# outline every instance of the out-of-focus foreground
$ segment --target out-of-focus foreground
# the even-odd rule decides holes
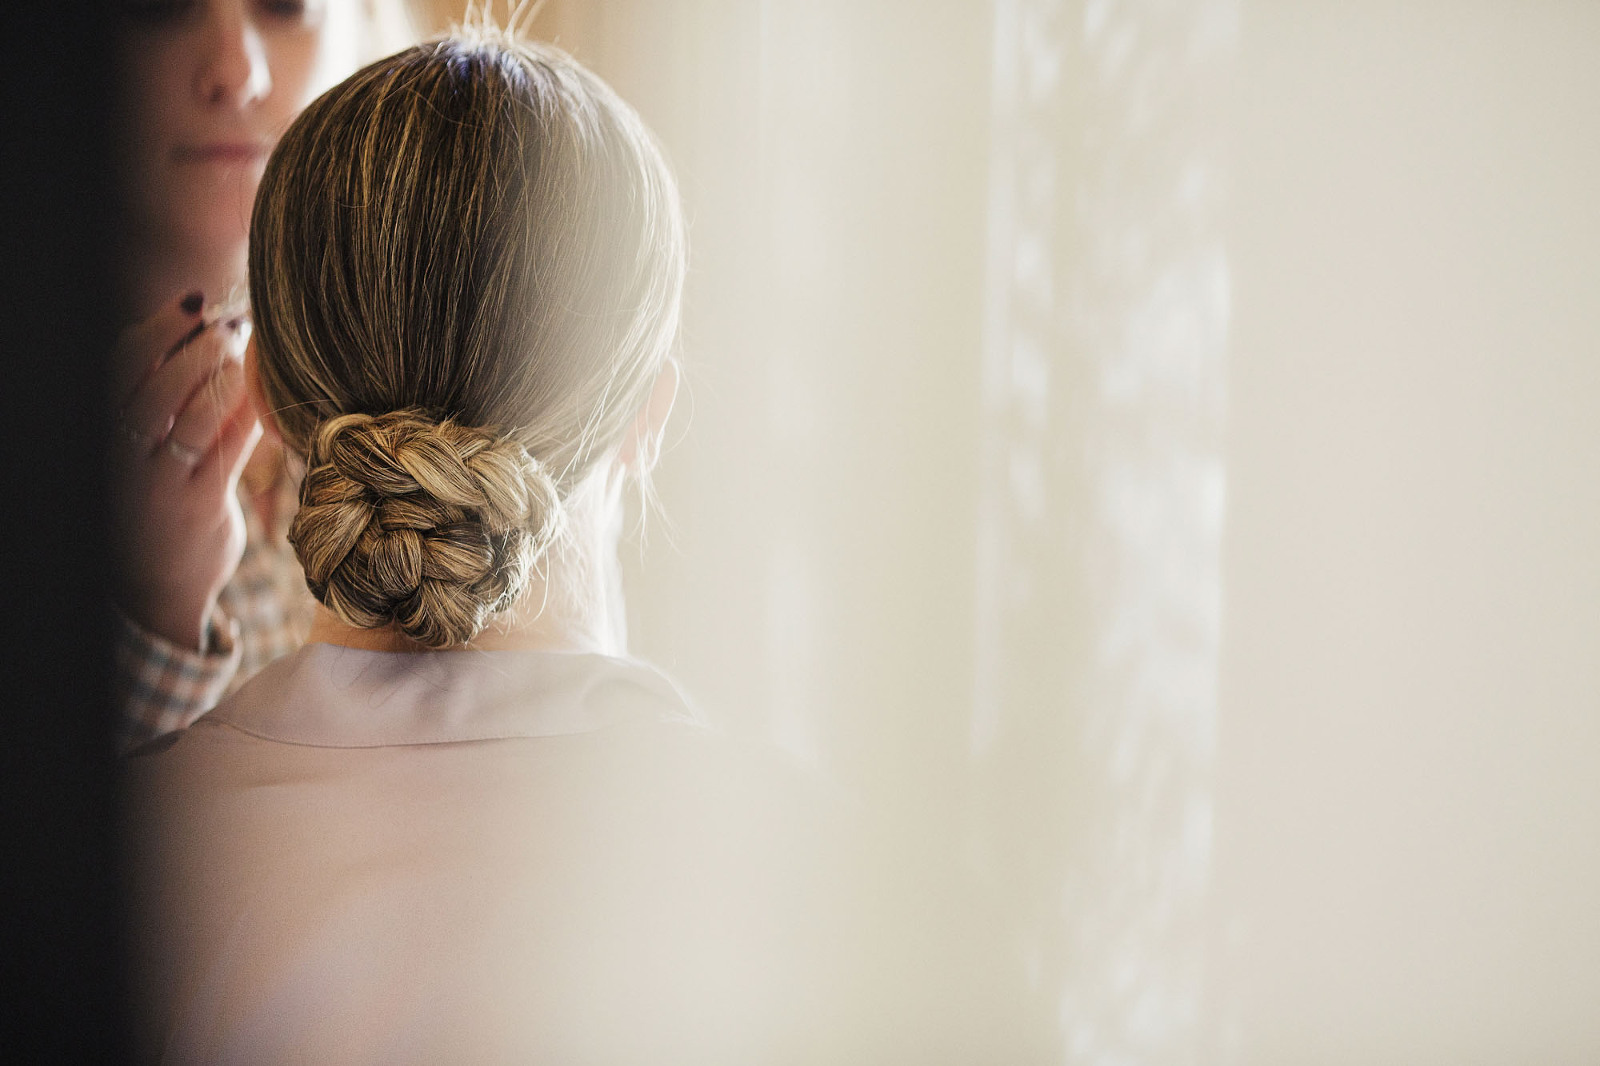
[[[911,847],[946,851],[974,870],[1008,917],[1009,952],[1057,1023],[1061,1062],[1423,1063],[1595,1061],[1600,1046],[1600,621],[1600,6],[1575,3],[1216,0],[550,0],[533,23],[606,76],[658,131],[679,171],[694,230],[678,429],[657,480],[664,516],[629,562],[633,650],[671,670],[729,730],[776,740],[887,809]]]

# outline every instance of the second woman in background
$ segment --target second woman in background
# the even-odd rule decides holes
[[[120,414],[114,483],[118,497],[117,679],[127,745],[186,725],[265,664],[304,640],[312,603],[284,537],[294,502],[294,479],[277,446],[258,443],[260,431],[244,397],[241,359],[249,328],[242,303],[249,213],[267,156],[286,126],[311,99],[368,59],[405,44],[410,25],[400,0],[126,0],[121,4],[122,110],[117,123],[125,195],[116,239],[127,328],[116,351],[115,401]]]

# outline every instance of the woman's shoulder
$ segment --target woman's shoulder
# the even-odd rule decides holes
[[[456,742],[363,748],[299,745],[245,731],[290,728],[292,719],[253,715],[243,702],[227,703],[164,747],[130,760],[154,827],[147,855],[165,864],[158,895],[195,900],[175,927],[208,930],[206,898],[260,898],[261,885],[291,913],[329,896],[328,887],[362,885],[365,908],[405,899],[390,922],[396,943],[415,939],[406,916],[421,898],[433,909],[432,928],[452,929],[452,956],[483,996],[518,996],[531,979],[557,973],[536,1016],[554,1032],[576,1031],[559,1019],[591,1018],[586,1039],[607,1028],[657,1041],[653,1061],[722,1062],[729,1047],[805,1061],[863,1061],[880,1052],[928,1062],[1001,1016],[991,969],[970,950],[987,933],[954,870],[925,859],[840,786],[763,738],[734,735],[703,722],[662,676],[637,664],[565,661],[562,685],[547,677],[531,690],[576,701],[559,722],[596,728],[544,729]],[[297,691],[290,663],[264,679],[276,698]],[[459,683],[494,668],[492,661],[434,677]],[[531,689],[496,683],[478,694]],[[464,892],[477,902],[469,912],[456,905]]]

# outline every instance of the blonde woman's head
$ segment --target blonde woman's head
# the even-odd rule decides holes
[[[593,473],[614,459],[647,400],[674,342],[684,270],[683,222],[671,173],[641,119],[604,84],[561,51],[487,31],[419,45],[365,68],[311,104],[283,136],[263,175],[252,218],[249,267],[256,359],[262,396],[286,445],[306,459],[307,471],[291,536],[314,594],[346,623],[365,628],[391,625],[432,648],[462,644],[517,598],[542,558],[561,543],[568,501]]]

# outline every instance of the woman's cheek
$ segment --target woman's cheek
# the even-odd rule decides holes
[[[317,27],[301,30],[302,39],[297,47],[293,70],[294,91],[289,94],[295,101],[290,117],[318,96],[348,76],[365,61],[377,57],[366,48],[373,29],[361,13],[361,5],[352,0],[342,3],[331,3]]]
[[[170,186],[174,179],[168,165],[180,102],[174,95],[181,90],[169,64],[163,66],[160,55],[143,55],[138,60],[125,63],[123,85],[116,117],[119,169],[126,199],[145,225],[162,222],[164,201],[170,197]]]

